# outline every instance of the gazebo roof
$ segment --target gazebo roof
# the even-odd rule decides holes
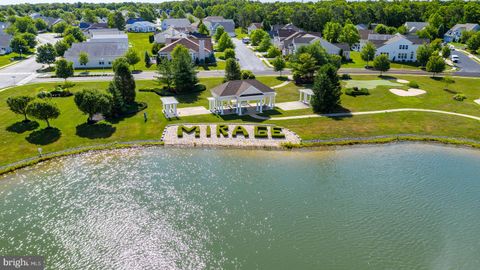
[[[219,97],[234,96],[238,97],[243,96],[263,95],[268,94],[274,94],[275,90],[262,83],[257,80],[239,80],[229,81],[212,89],[211,88],[211,93]]]
[[[311,89],[300,89],[299,91],[304,93],[308,95],[313,95],[313,90]]]
[[[170,97],[162,97],[160,98],[163,104],[167,105],[172,104],[179,104],[179,102],[175,99],[177,98],[173,97],[169,96]]]

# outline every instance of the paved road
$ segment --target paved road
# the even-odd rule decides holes
[[[480,63],[477,62],[472,59],[466,54],[463,52],[456,50],[451,53],[452,54],[458,55],[459,59],[458,63],[455,64],[460,68],[459,72],[470,73],[480,73]]]
[[[34,55],[29,58],[7,67],[0,69],[0,89],[1,89],[15,85],[21,85],[26,84],[35,79],[37,75],[36,70],[40,69],[43,65],[36,63]],[[45,34],[39,34],[38,38],[39,45],[47,43],[55,43],[57,39],[56,39],[54,34],[47,33]]]
[[[233,38],[232,40],[236,46],[235,50],[236,56],[239,60],[239,63],[242,69],[250,70],[256,73],[258,72],[256,71],[266,71],[271,69],[267,67],[266,67],[262,61],[256,56],[254,52],[247,47],[242,41],[236,38]]]

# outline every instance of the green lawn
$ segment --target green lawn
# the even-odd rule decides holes
[[[156,65],[152,65],[149,69],[145,65],[145,54],[146,50],[151,56],[152,54],[151,50],[153,46],[154,45],[149,42],[149,36],[154,34],[152,33],[128,33],[129,42],[132,47],[136,50],[141,60],[140,61],[135,67],[135,69],[140,70],[156,70]]]
[[[13,63],[20,60],[11,61],[11,60],[20,56],[20,55],[16,53],[9,53],[11,54],[1,55],[0,58],[0,68],[12,63]],[[23,54],[22,57],[29,56],[24,54]]]
[[[196,122],[263,122],[247,116],[222,116],[209,115],[185,117],[173,120],[166,120],[161,112],[162,107],[159,96],[150,92],[137,92],[137,101],[149,103],[146,111],[149,120],[144,123],[143,112],[118,120],[101,122],[91,126],[85,125],[87,116],[82,114],[75,106],[72,97],[52,99],[61,109],[61,116],[50,123],[59,130],[44,131],[45,123],[38,120],[38,126],[25,126],[21,124],[22,116],[13,114],[5,104],[7,97],[15,95],[34,95],[40,91],[54,89],[55,83],[20,86],[0,92],[0,126],[0,148],[4,154],[0,156],[0,166],[15,161],[36,155],[38,146],[43,148],[44,153],[75,147],[114,142],[160,139],[164,127],[169,123]],[[273,123],[296,131],[303,139],[318,139],[397,134],[443,135],[480,140],[480,123],[474,120],[457,117],[427,113],[412,113],[407,112],[387,114],[347,117],[339,119],[321,118],[280,121],[264,121],[264,123]],[[370,91],[370,96],[353,97],[342,95],[342,111],[365,111],[398,108],[423,108],[444,110],[480,116],[480,107],[472,101],[480,97],[480,84],[477,79],[457,78],[446,92],[444,82],[425,77],[399,76],[403,79],[416,81],[428,94],[417,97],[398,97],[388,92],[389,86],[381,85]],[[207,92],[178,96],[180,107],[199,106],[208,106],[206,97],[210,96],[209,89],[222,83],[222,78],[203,78],[199,81],[207,86]],[[298,89],[303,87],[291,83],[277,90],[277,102],[294,101],[298,99]],[[87,88],[97,88],[103,90],[107,88],[108,82],[77,82],[71,91],[77,91]],[[279,110],[269,111],[264,115],[281,116],[312,114],[311,109],[291,111],[283,111]],[[274,76],[257,78],[269,86],[277,85],[285,81]],[[156,87],[162,87],[157,82],[151,81],[137,81],[137,89]],[[459,102],[452,99],[454,92],[462,92],[469,98],[463,102]],[[377,76],[352,76],[354,80],[378,80]],[[406,89],[407,86],[395,87]]]
[[[343,69],[344,68],[364,68],[366,65],[366,61],[361,60],[360,52],[352,51],[351,50],[350,55],[351,61],[342,64]],[[404,62],[404,63],[397,62],[393,62],[390,64],[390,68],[401,69],[419,69],[419,66],[415,63]],[[369,64],[371,66],[373,65],[373,61],[370,61]]]

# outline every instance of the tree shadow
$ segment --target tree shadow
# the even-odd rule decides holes
[[[17,122],[11,125],[6,128],[7,131],[16,133],[20,134],[25,132],[34,130],[38,128],[39,127],[39,123],[35,121],[19,121],[21,122]]]
[[[451,94],[457,94],[460,92],[446,88],[443,89],[443,90]]]
[[[34,131],[27,136],[26,139],[29,143],[39,145],[47,145],[53,143],[58,140],[61,136],[61,132],[58,128],[54,128],[50,127],[50,128],[41,129],[41,130]]]
[[[110,123],[113,124],[117,124],[125,119],[132,117],[136,115],[140,112],[148,108],[148,104],[144,102],[134,102],[136,103],[129,104],[126,106],[126,110],[121,114],[120,115],[108,116],[105,120]]]
[[[349,109],[344,107],[340,105],[338,105],[333,111],[332,113],[328,113],[328,114],[324,116],[326,117],[333,120],[340,121],[346,118],[350,118],[354,116],[353,115]]]
[[[198,101],[201,94],[201,92],[194,92],[192,93],[175,95],[175,98],[181,103],[185,103],[189,104],[194,103]]]
[[[397,80],[397,77],[392,76],[388,75],[379,75],[378,77],[385,80]]]
[[[280,81],[288,81],[289,80],[287,76],[277,76],[276,79]]]
[[[95,124],[91,124],[83,123],[85,124],[78,125],[76,128],[76,135],[80,137],[91,139],[107,138],[111,137],[116,130],[116,128],[111,125],[104,123]]]

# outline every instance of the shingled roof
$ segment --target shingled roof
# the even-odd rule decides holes
[[[77,58],[81,52],[87,53],[90,57],[94,58],[109,57],[119,57],[124,55],[128,49],[128,45],[124,43],[118,42],[106,42],[102,43],[88,42],[84,42],[80,43],[73,43],[70,49],[65,52],[65,58],[69,57],[73,58]]]
[[[275,93],[275,90],[262,83],[257,80],[253,79],[254,80],[239,80],[229,81],[212,89],[211,88],[211,93],[218,96],[222,97],[229,96],[246,96],[261,95],[267,93]],[[250,89],[254,91],[246,91]]]

